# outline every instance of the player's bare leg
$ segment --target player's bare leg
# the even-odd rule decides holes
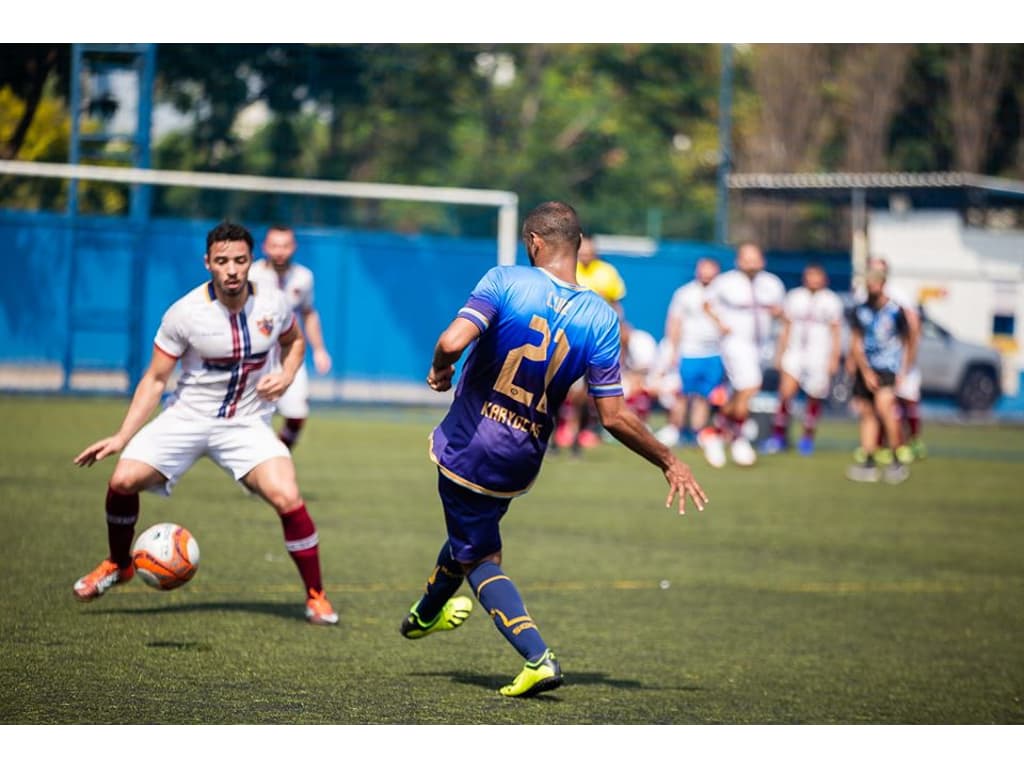
[[[338,616],[324,594],[318,548],[318,534],[314,523],[299,492],[293,463],[290,458],[278,456],[264,461],[248,473],[242,480],[247,487],[267,501],[273,507],[281,519],[286,547],[298,570],[306,591],[306,617],[312,624],[337,624]]]
[[[139,513],[139,493],[143,490],[166,482],[167,478],[149,465],[135,460],[122,458],[118,462],[109,482],[105,505],[109,554],[98,566],[75,582],[72,589],[76,599],[85,602],[97,599],[112,587],[125,583],[133,578],[134,574],[131,552],[131,546]]]

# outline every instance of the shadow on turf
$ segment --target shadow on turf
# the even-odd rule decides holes
[[[664,687],[646,685],[636,680],[618,679],[601,672],[579,672],[571,671],[565,674],[565,686],[604,686],[624,690],[668,690]],[[489,690],[494,690],[508,683],[507,677],[501,677],[470,674],[463,671],[450,671],[448,672],[430,672],[412,673],[411,676],[434,677],[445,677],[458,684],[475,686]],[[700,686],[675,686],[670,690],[698,691],[703,689]],[[558,699],[553,693],[539,695],[536,699]]]
[[[258,601],[239,602],[241,601],[225,602],[218,601],[180,605],[160,606],[140,608],[126,608],[99,610],[93,612],[99,614],[147,615],[176,614],[228,611],[258,613],[306,622],[301,604]]]

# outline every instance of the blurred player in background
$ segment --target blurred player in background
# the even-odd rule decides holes
[[[895,391],[901,378],[912,369],[916,354],[916,342],[903,309],[885,293],[886,274],[883,270],[869,270],[866,275],[867,300],[855,307],[851,319],[851,355],[857,370],[853,391],[853,403],[860,416],[860,449],[864,459],[848,468],[847,478],[862,482],[876,482],[881,475],[879,465],[884,466],[884,479],[891,483],[900,483],[910,475],[901,459],[899,427],[895,407]],[[882,455],[879,438],[879,422],[890,446],[898,447],[894,456]]]
[[[676,394],[669,410],[668,423],[658,433],[658,437],[665,445],[674,446],[681,440],[689,443],[708,423],[711,411],[710,399],[712,393],[723,381],[724,369],[720,353],[718,329],[704,309],[706,288],[720,272],[720,265],[715,259],[703,258],[697,262],[694,279],[677,289],[672,296],[666,315],[665,333],[671,352],[670,366],[678,369],[682,387]]]
[[[212,279],[188,293],[166,311],[155,337],[152,362],[137,386],[118,433],[89,445],[73,461],[84,468],[121,451],[107,488],[106,505],[109,557],[72,586],[77,599],[88,602],[134,577],[131,549],[140,506],[140,491],[148,490],[169,497],[174,486],[201,456],[206,456],[273,507],[281,519],[286,548],[297,567],[306,591],[306,618],[314,624],[337,624],[338,617],[324,593],[318,549],[318,534],[298,488],[291,454],[269,426],[275,402],[288,388],[302,364],[305,345],[293,312],[282,292],[261,290],[248,280],[252,261],[253,238],[246,228],[225,221],[207,233],[205,265]],[[176,389],[165,410],[147,424],[180,360],[182,369]],[[280,369],[272,371],[270,361],[275,348],[280,352]]]
[[[308,268],[293,261],[297,246],[294,232],[289,226],[275,225],[268,230],[262,245],[265,258],[255,263],[251,271],[251,279],[257,284],[276,288],[284,293],[293,309],[301,320],[301,327],[312,349],[314,364],[318,373],[326,374],[333,364],[324,343],[319,313],[314,306],[314,275]],[[295,446],[309,413],[309,376],[304,362],[297,372],[293,383],[277,402],[277,411],[284,420],[278,436],[290,450]]]
[[[619,363],[621,346],[618,316],[605,300],[576,284],[576,261],[581,232],[575,210],[562,202],[547,202],[530,212],[521,230],[532,266],[494,267],[485,274],[436,344],[427,381],[434,391],[450,390],[456,362],[472,344],[450,410],[431,436],[430,453],[438,468],[438,486],[448,533],[421,598],[410,609],[399,630],[408,639],[418,639],[439,630],[454,630],[468,618],[474,604],[468,597],[455,595],[465,579],[501,634],[526,661],[520,674],[499,692],[510,697],[530,696],[560,686],[563,680],[560,665],[525,606],[517,588],[503,570],[500,524],[513,498],[528,492],[538,475],[554,426],[553,417],[574,382],[583,375],[604,427],[624,445],[663,470],[669,489],[666,507],[677,495],[680,515],[688,494],[700,510],[708,499],[687,466],[659,443],[624,402]]]
[[[574,453],[579,454],[582,448],[592,447],[600,443],[600,438],[594,427],[597,418],[587,393],[585,383],[580,379],[572,388],[558,416],[558,426],[555,437],[555,446],[559,448],[571,447]],[[626,286],[621,276],[614,266],[599,257],[592,237],[584,235],[579,248],[576,277],[576,283],[591,289],[606,300],[615,311],[621,323],[625,317],[621,302],[626,294]]]
[[[895,393],[896,397],[897,418],[901,429],[901,444],[896,450],[900,451],[899,461],[906,463],[926,458],[926,448],[921,435],[922,427],[920,411],[921,389],[921,371],[915,358],[913,366],[898,382]],[[885,290],[887,296],[903,309],[915,347],[920,343],[921,321],[917,303],[913,301],[910,295],[889,283],[887,278]],[[879,256],[870,256],[867,263],[867,270],[885,273],[888,279],[890,269],[887,260]],[[863,303],[867,298],[866,291],[862,288],[854,293],[857,303]],[[855,372],[852,361],[848,360],[848,369],[853,375]],[[862,462],[864,457],[858,454],[855,459]]]
[[[756,454],[748,439],[742,435],[742,428],[750,413],[750,401],[760,390],[763,381],[761,366],[762,350],[771,337],[772,322],[781,315],[786,291],[783,283],[777,276],[765,271],[765,261],[762,249],[751,241],[738,245],[735,268],[719,275],[707,286],[705,309],[719,330],[722,359],[731,391],[728,399],[715,419],[714,429],[701,432],[699,439],[708,462],[715,467],[723,467],[726,461],[724,444],[729,442],[732,458],[739,466],[750,466],[756,462]]]
[[[762,452],[772,454],[789,448],[788,434],[792,400],[801,389],[807,397],[803,423],[803,433],[798,445],[799,454],[812,455],[817,424],[824,400],[828,397],[832,381],[839,370],[841,350],[842,301],[828,286],[827,274],[820,265],[812,264],[805,267],[801,286],[787,292],[783,311],[781,332],[778,339],[775,366],[780,372],[777,409],[775,414],[772,434],[762,446]]]

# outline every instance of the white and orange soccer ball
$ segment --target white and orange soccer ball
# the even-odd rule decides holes
[[[181,586],[194,577],[200,561],[200,555],[198,543],[188,530],[176,524],[167,522],[154,525],[139,535],[134,544],[132,555],[137,575],[149,586],[161,590],[171,590]]]

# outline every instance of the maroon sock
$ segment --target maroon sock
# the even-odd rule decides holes
[[[816,431],[816,426],[819,419],[822,406],[822,400],[817,398],[808,398],[806,406],[804,422],[804,436],[813,439]]]
[[[903,414],[909,430],[909,438],[913,439],[919,436],[920,430],[920,416],[918,402],[902,399],[901,398],[900,403],[903,409]]]
[[[785,440],[790,417],[789,410],[789,400],[780,398],[773,422],[773,436],[780,440]]]
[[[312,590],[319,592],[323,590],[318,548],[318,535],[314,524],[308,513],[305,503],[281,516],[286,547],[299,572],[307,591]]]
[[[139,493],[121,494],[115,491],[108,485],[105,508],[108,534],[109,558],[121,568],[129,566],[132,562],[131,547],[134,537],[135,525],[139,516]]]
[[[289,418],[286,419],[278,436],[281,441],[290,449],[297,443],[300,432],[306,419],[298,418]]]

